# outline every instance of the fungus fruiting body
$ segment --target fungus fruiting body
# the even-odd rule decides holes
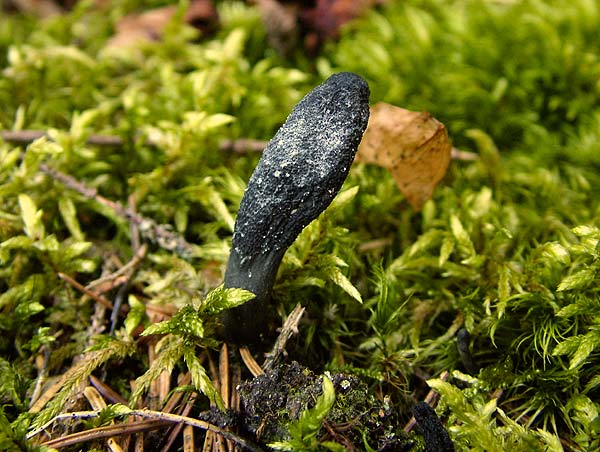
[[[455,452],[454,445],[448,433],[445,429],[441,421],[437,415],[434,409],[425,402],[418,402],[413,409],[413,414],[423,435],[427,452]]]
[[[315,219],[332,201],[346,178],[369,118],[369,89],[367,83],[355,73],[342,72],[333,75],[306,95],[294,108],[285,122],[268,144],[250,179],[241,203],[235,225],[231,252],[225,274],[225,287],[236,287],[246,289],[254,293],[256,297],[242,306],[227,311],[223,318],[226,339],[236,342],[255,342],[264,331],[267,322],[270,293],[281,261],[285,252],[305,226]]]

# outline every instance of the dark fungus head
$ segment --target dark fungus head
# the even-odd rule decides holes
[[[231,252],[225,275],[225,286],[243,288],[251,291],[256,295],[255,299],[226,313],[223,319],[227,339],[237,342],[255,342],[266,326],[268,303],[272,286],[283,255],[305,226],[315,219],[332,201],[346,178],[369,118],[369,89],[367,83],[355,73],[342,72],[332,76],[305,96],[294,108],[285,122],[268,144],[249,182],[240,206],[235,226]]]
[[[434,409],[425,402],[418,402],[413,409],[413,414],[417,423],[422,432],[427,452],[455,452],[454,445],[448,433],[436,413]]]

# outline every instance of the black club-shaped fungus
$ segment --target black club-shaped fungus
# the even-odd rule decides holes
[[[283,255],[305,226],[315,219],[332,201],[346,178],[369,118],[369,89],[367,83],[355,73],[342,72],[332,76],[305,96],[294,108],[288,118],[268,144],[249,182],[240,206],[235,226],[231,251],[225,275],[225,287],[236,287],[246,289],[254,293],[256,298],[239,307],[227,311],[223,318],[226,339],[240,343],[254,343],[264,332],[268,318],[268,303],[272,286]]]
[[[413,409],[413,414],[418,425],[422,432],[425,442],[427,452],[455,452],[454,445],[448,433],[433,408],[424,402],[418,402]]]

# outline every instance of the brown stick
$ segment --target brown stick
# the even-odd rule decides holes
[[[174,426],[165,445],[161,450],[161,452],[168,452],[181,432],[185,424],[181,423]],[[196,399],[196,394],[192,392],[189,396],[180,413],[183,416],[188,416],[193,406]],[[184,429],[184,442],[185,443],[186,434]],[[193,428],[186,424],[185,428]],[[193,432],[192,435],[193,438]]]
[[[96,301],[101,305],[109,309],[113,309],[113,303],[101,295],[89,290],[80,283],[68,275],[60,272],[56,275],[73,287]],[[169,307],[153,306],[155,305],[146,304],[146,309],[155,313],[167,316],[171,316],[175,313],[175,309],[170,309]],[[125,313],[129,311],[129,305],[124,305],[119,309]]]
[[[88,386],[84,389],[83,393],[85,397],[90,405],[94,410],[100,411],[106,408],[107,406],[106,402],[100,393],[92,386]],[[115,437],[109,437],[107,440],[107,444],[111,452],[123,452]],[[111,421],[111,425],[114,425],[114,421]]]
[[[250,152],[262,152],[267,143],[266,141],[248,138],[242,138],[235,140],[229,139],[222,141],[219,147],[221,151],[227,151],[242,154]],[[3,141],[19,145],[28,145],[38,139],[42,138],[51,139],[47,132],[40,130],[20,130],[18,131],[0,131],[0,137]],[[121,147],[125,145],[125,141],[121,137],[114,135],[102,135],[92,134],[86,140],[86,144],[98,146],[108,146]],[[151,140],[147,140],[144,145],[156,147],[157,143]]]
[[[263,364],[263,368],[267,370],[271,369],[285,351],[285,347],[288,340],[294,335],[298,333],[298,324],[306,309],[299,304],[297,304],[293,311],[289,315],[285,321],[280,333],[271,351],[267,354],[267,358]]]
[[[219,146],[220,150],[243,154],[251,152],[262,152],[268,143],[267,141],[249,138],[240,138],[235,140],[227,139],[222,141]],[[37,130],[30,130],[10,131],[6,131],[0,131],[0,138],[4,141],[15,144],[20,144],[27,145],[38,139],[43,138],[52,139],[45,131]],[[92,134],[86,139],[86,144],[100,146],[111,146],[120,147],[126,143],[121,137],[113,135],[102,135]],[[451,158],[454,160],[473,161],[478,159],[478,154],[466,151],[463,151],[453,147],[451,151]],[[158,144],[151,140],[146,140],[145,145],[156,147]]]
[[[30,401],[29,407],[31,408],[39,398],[42,392],[43,385],[45,382],[47,377],[48,367],[50,355],[50,350],[47,344],[42,347],[42,362],[39,371],[34,390],[31,396]]]
[[[110,309],[114,308],[112,302],[108,300],[104,297],[88,289],[77,281],[68,275],[58,271],[57,275],[59,278],[66,282],[73,287],[91,298],[103,306]],[[128,311],[129,307],[127,306],[122,306],[123,311]]]
[[[27,145],[38,139],[44,137],[48,139],[52,139],[45,131],[37,130],[20,130],[18,131],[1,131],[0,136],[2,140],[10,143]],[[120,137],[109,135],[92,135],[85,141],[89,144],[103,146],[123,146],[124,142]]]
[[[72,190],[76,191],[85,197],[95,201],[111,209],[117,215],[136,225],[143,236],[147,239],[170,251],[175,251],[179,254],[185,256],[191,256],[193,253],[193,246],[186,241],[182,236],[170,230],[168,226],[158,224],[152,220],[138,214],[134,211],[118,202],[110,200],[98,194],[97,189],[88,186],[69,175],[55,169],[42,162],[39,168],[43,172]]]
[[[263,452],[259,447],[217,426],[204,421],[179,415],[144,409],[132,410],[123,414],[130,416],[138,416],[153,421],[160,426],[170,423],[190,425],[194,427],[215,432],[254,452]],[[43,446],[58,448],[76,444],[90,440],[131,433],[135,431],[148,430],[148,428],[133,431],[138,423],[129,423],[127,424],[103,427],[87,431],[76,433],[42,443]],[[86,412],[70,413],[58,416],[50,422],[62,419],[80,419],[97,417],[100,412],[90,411]]]
[[[263,370],[253,357],[248,347],[244,346],[239,348],[239,352],[242,359],[247,368],[251,372],[254,377],[264,374]]]
[[[219,387],[221,396],[224,402],[225,408],[230,408],[230,385],[229,366],[228,347],[226,343],[223,343],[220,351],[219,358]]]
[[[94,292],[105,292],[111,290],[118,285],[122,284],[124,282],[121,278],[125,277],[129,279],[137,267],[143,260],[147,252],[147,245],[143,244],[136,252],[130,261],[111,274],[102,277],[93,281],[86,286],[86,289],[90,290],[95,289]],[[107,287],[99,291],[96,287],[100,285],[107,285]]]

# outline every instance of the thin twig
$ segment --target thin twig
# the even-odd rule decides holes
[[[285,347],[288,340],[294,335],[298,333],[298,324],[306,309],[299,304],[297,304],[284,323],[280,333],[271,351],[267,354],[267,358],[263,364],[263,369],[270,370],[279,359],[281,355],[285,353]]]
[[[127,406],[128,401],[115,391],[109,386],[105,383],[93,375],[90,375],[89,380],[93,387],[95,387],[104,398],[108,400],[112,403],[120,403]]]
[[[219,390],[225,406],[227,409],[231,408],[230,385],[230,377],[229,354],[227,343],[223,343],[219,356]],[[228,451],[233,450],[234,446],[230,440],[226,440],[226,444],[224,444],[224,448]]]
[[[135,223],[130,223],[130,230],[132,249],[137,253],[141,245],[140,233],[139,229]],[[136,198],[134,194],[128,195],[128,206],[132,211],[137,213],[136,210]]]
[[[193,427],[188,425],[187,424],[184,428],[183,437],[183,451],[186,452],[195,452],[194,435]]]
[[[129,435],[135,433],[159,429],[170,423],[164,420],[146,420],[130,423],[113,425],[96,428],[59,437],[55,439],[42,442],[41,445],[57,449],[85,442],[103,439],[116,436]]]
[[[46,380],[47,373],[50,356],[50,349],[47,344],[42,347],[43,357],[42,362],[36,382],[34,390],[31,396],[29,407],[31,408],[38,399],[40,397],[43,386]]]
[[[351,452],[356,452],[357,450],[350,440],[345,436],[337,432],[334,428],[329,421],[325,420],[323,422],[323,426],[331,437],[335,442],[343,444],[346,451]]]
[[[251,451],[262,452],[260,447],[240,437],[217,426],[201,420],[179,415],[144,409],[139,409],[123,413],[123,416],[138,416],[142,418],[154,421],[159,421],[161,426],[167,423],[181,424],[181,423],[205,430],[211,431],[219,434],[246,448]],[[42,443],[42,445],[49,447],[64,447],[86,441],[113,436],[125,433],[131,433],[131,430],[122,429],[123,425],[115,426],[102,427],[84,432],[76,433]],[[28,439],[34,437],[54,422],[65,420],[75,420],[95,418],[100,415],[101,411],[79,411],[81,412],[66,413],[57,416],[42,427],[27,435]],[[125,424],[126,427],[132,427],[136,424]],[[94,437],[89,436],[92,433],[96,433]],[[119,430],[123,431],[120,433],[114,433]],[[115,429],[115,427],[121,427],[121,429]]]
[[[235,140],[227,139],[222,141],[219,146],[219,150],[243,154],[250,152],[262,152],[268,143],[267,141],[249,138],[240,138]],[[0,138],[4,141],[15,144],[27,145],[38,139],[43,138],[52,139],[47,132],[39,130],[21,130],[19,131],[0,131]],[[92,134],[86,140],[86,144],[100,146],[110,146],[121,147],[125,145],[125,140],[118,136],[114,135],[108,135]],[[471,152],[458,149],[453,147],[450,152],[452,160],[473,161],[479,158],[478,154]],[[147,146],[158,147],[157,143],[151,140],[147,140],[143,143]]]
[[[57,276],[79,291],[90,297],[106,308],[113,309],[113,303],[101,295],[89,290],[80,283],[68,275],[61,272],[58,272]],[[167,307],[148,304],[146,304],[146,309],[151,312],[165,316],[171,316],[175,313],[176,309],[171,309]],[[120,310],[126,313],[129,311],[129,305],[123,305]]]
[[[173,412],[185,394],[184,392],[180,391],[173,391],[169,397],[168,401],[167,401],[162,410],[164,412]],[[178,377],[177,386],[185,386],[190,384],[191,380],[191,373],[187,372],[186,374],[180,375]]]
[[[151,219],[141,216],[131,209],[122,205],[122,204],[99,195],[97,189],[88,186],[71,176],[53,168],[42,162],[39,167],[41,171],[60,182],[67,187],[79,193],[87,198],[95,201],[109,208],[117,215],[137,225],[142,236],[165,249],[176,252],[184,257],[190,257],[193,253],[193,246],[186,241],[181,235],[170,230],[170,226],[158,224]]]
[[[106,408],[106,402],[100,393],[92,386],[88,386],[83,391],[84,395],[91,407],[95,410],[100,411]],[[109,437],[107,440],[107,444],[111,452],[122,452],[122,449],[114,437]],[[114,421],[111,421],[111,425],[114,425]]]
[[[182,391],[175,391],[171,391],[169,398],[162,409],[163,412],[174,413],[182,400],[185,398],[183,405],[185,409],[189,404],[190,399],[189,394]],[[171,429],[167,442],[161,451],[168,451],[171,445],[175,440],[181,429],[182,424],[178,424]],[[191,381],[191,372],[186,372],[188,373],[178,375],[177,382],[177,386],[182,386],[189,385]],[[190,410],[182,412],[181,410],[176,414],[182,414],[186,417]],[[195,393],[193,400],[195,400]]]
[[[76,289],[80,291],[108,309],[113,309],[113,303],[101,295],[99,295],[92,291],[88,289],[77,281],[68,275],[58,271],[57,275],[58,277]],[[126,305],[122,307],[123,311],[128,311],[129,307]]]
[[[55,382],[44,391],[31,406],[28,413],[38,413],[45,406],[48,401],[52,399],[57,392],[63,387],[66,379],[64,374],[58,378]]]
[[[84,419],[89,419],[97,417],[99,413],[98,411],[77,411],[75,412],[63,413],[59,414],[38,428],[30,432],[26,435],[26,439],[31,439],[48,429],[52,424],[56,422],[56,423],[71,420],[76,421]]]
[[[85,288],[91,290],[102,284],[109,283],[114,280],[118,280],[121,284],[111,284],[106,290],[102,290],[101,293],[112,289],[117,285],[122,284],[120,277],[126,276],[130,277],[129,273],[133,273],[136,267],[142,262],[146,255],[148,249],[147,244],[143,244],[135,253],[131,260],[114,272],[105,276],[99,278],[88,284]]]

